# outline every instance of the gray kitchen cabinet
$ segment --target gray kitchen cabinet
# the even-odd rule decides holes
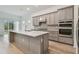
[[[30,53],[30,54],[40,54],[40,53],[48,53],[48,44],[49,42],[48,42],[48,32],[46,32],[44,33],[40,31],[40,32],[37,31],[35,31],[36,34],[35,34],[36,36],[31,35],[32,33],[30,32],[29,33],[31,33],[30,35],[29,34],[26,34],[25,33],[23,34],[23,32],[17,32],[14,34],[14,32],[10,32],[10,35],[11,37],[10,37],[10,40],[13,40],[13,42],[10,41],[11,43],[14,44],[16,47],[19,48],[23,53],[26,53],[29,54]],[[37,34],[41,32],[41,35],[36,35]],[[13,35],[11,36],[12,33]],[[12,36],[14,36],[12,37]],[[14,37],[14,39],[13,38]],[[42,33],[43,33],[43,34]]]
[[[58,31],[50,31],[49,34],[49,39],[51,40],[58,41]]]
[[[58,37],[58,31],[50,31],[49,34],[49,36],[56,37]]]
[[[27,52],[28,54],[29,48],[29,40],[25,40],[26,38],[22,35],[19,34],[15,35],[15,37],[16,41],[15,39],[15,45],[19,47],[17,48],[22,48],[19,50],[21,50],[25,51],[26,49],[26,51],[25,54]]]
[[[64,20],[66,19],[65,14],[66,12],[65,11],[67,10],[61,9],[58,11],[58,15],[59,21]]]
[[[47,30],[50,31],[58,31],[58,26],[47,26]]]
[[[64,21],[68,20],[72,20],[74,16],[74,10],[73,6],[68,7],[64,8],[58,10],[58,16],[60,17],[58,17],[60,21],[64,20]]]
[[[66,19],[68,20],[72,20],[74,16],[74,9],[72,5],[71,7],[69,7],[65,9],[66,11]]]
[[[35,17],[31,18],[33,19],[33,25],[35,26],[39,26],[39,17]]]
[[[50,36],[49,39],[54,41],[58,41],[58,37],[54,37]]]
[[[54,13],[50,13],[49,15],[49,19],[47,21],[47,25],[54,25]]]
[[[54,17],[54,24],[58,25],[59,18],[58,13],[58,11],[56,11]]]
[[[56,11],[54,12],[53,12],[49,14],[49,18],[47,22],[47,25],[57,25],[58,23],[58,12]]]
[[[62,12],[62,10],[58,10],[58,16],[59,22],[61,20]]]
[[[49,39],[51,40],[58,41],[58,26],[47,26],[47,29],[49,33]]]
[[[69,44],[73,44],[73,39],[72,38],[64,37],[59,37],[59,42],[61,42]]]
[[[39,39],[40,37],[38,39],[35,38],[34,40],[32,37],[30,38],[30,50],[32,51],[30,53],[37,53],[37,52],[40,52],[40,47],[42,46],[40,44],[41,42],[40,42],[40,39]],[[39,46],[40,46],[40,47]]]
[[[45,22],[46,21],[45,16],[46,15],[42,15],[40,16],[39,17],[39,22]]]
[[[59,37],[59,42],[67,43],[65,42],[64,42],[64,38],[63,37]]]
[[[44,35],[43,38],[44,39],[45,39],[44,41],[43,39],[44,43],[42,42],[41,46],[43,44],[45,46],[42,47],[45,54],[45,51],[47,51],[46,54],[48,52],[48,48],[49,44],[48,46],[49,42],[48,41],[50,40],[47,40],[48,39],[48,35]]]
[[[48,26],[50,23],[49,14],[46,14],[45,16],[47,24]]]

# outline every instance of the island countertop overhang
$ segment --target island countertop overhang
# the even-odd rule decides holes
[[[37,37],[45,34],[48,34],[48,32],[42,31],[9,31],[12,32],[25,35],[33,37]]]

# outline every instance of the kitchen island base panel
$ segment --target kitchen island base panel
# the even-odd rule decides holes
[[[12,32],[9,33],[14,36],[10,36],[10,38],[11,42],[10,40],[11,44],[13,40],[13,44],[22,51],[24,52],[22,53],[29,54],[35,54],[48,53],[48,34],[44,34],[36,37],[33,37],[21,34]],[[13,39],[13,37],[14,37],[14,38]]]

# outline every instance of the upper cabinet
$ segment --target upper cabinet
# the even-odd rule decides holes
[[[49,15],[49,19],[47,21],[47,25],[53,25],[54,23],[54,13],[50,13]]]
[[[39,26],[39,17],[35,17],[31,18],[33,19],[33,25],[35,26]]]
[[[41,15],[40,17],[39,15],[39,22],[46,22],[45,15]]]
[[[59,22],[58,15],[58,11],[56,11],[54,17],[54,24],[57,25],[58,25],[58,20]]]
[[[36,17],[32,17],[33,21],[33,25],[35,26],[39,26],[41,22],[42,23],[50,23],[46,21],[50,20],[49,19],[49,15],[47,14],[43,15],[37,16]]]
[[[48,19],[49,21],[49,14],[47,14],[46,13],[45,18],[47,24],[49,23]]]
[[[58,10],[58,16],[59,20],[64,20],[65,18],[65,12],[66,14],[65,10],[61,9],[62,10]]]
[[[57,10],[59,11],[55,11],[47,14],[41,15],[34,17],[33,18],[33,25],[39,25],[41,23],[46,23],[48,25],[58,25],[58,23],[60,20],[64,20],[64,21],[68,20],[72,20],[74,17],[74,7],[72,6],[68,6],[70,7],[67,7],[63,8]]]
[[[72,6],[73,7],[69,7],[65,9],[66,11],[66,19],[70,20],[74,18],[74,7]]]
[[[47,20],[47,24],[50,25],[57,25],[58,23],[58,15],[57,11],[49,14],[49,19]]]
[[[59,21],[60,20],[72,20],[74,16],[74,7],[72,6],[64,8],[58,10]]]

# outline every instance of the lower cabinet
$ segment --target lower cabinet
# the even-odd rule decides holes
[[[49,39],[51,40],[58,41],[58,39],[59,38],[55,37],[50,36]]]
[[[31,52],[29,53],[36,53],[34,54],[38,53],[39,54],[41,46],[40,43],[41,43],[40,40],[40,36],[37,40],[37,38],[30,38],[30,50]]]
[[[73,38],[65,37],[59,37],[58,35],[58,31],[50,31],[49,34],[49,40],[57,41],[60,42],[73,45]]]
[[[59,42],[61,42],[69,44],[73,44],[73,39],[71,38],[63,37],[59,37]]]
[[[58,41],[58,31],[50,31],[49,34],[49,39],[51,40]]]
[[[41,54],[48,53],[48,43],[49,45],[48,40],[48,34],[41,35],[36,37],[28,36],[29,35],[20,34],[16,33],[14,37],[13,35],[14,39],[13,44],[18,48],[24,53],[29,54]],[[12,39],[13,39],[13,38],[12,37]]]

